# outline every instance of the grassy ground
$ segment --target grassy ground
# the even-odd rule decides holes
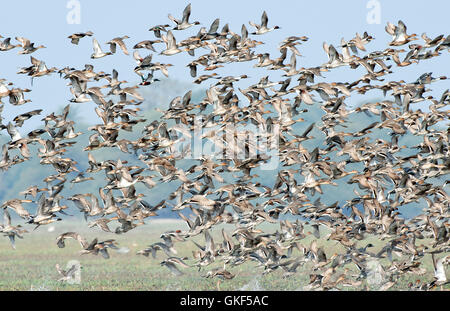
[[[26,234],[23,240],[17,239],[16,250],[12,249],[7,238],[0,238],[0,290],[169,290],[216,290],[217,279],[201,277],[210,269],[220,266],[217,262],[198,273],[197,268],[181,269],[185,274],[179,277],[172,275],[168,269],[160,266],[160,262],[166,258],[166,254],[158,252],[157,258],[139,256],[135,253],[152,243],[160,241],[159,236],[163,231],[179,229],[186,230],[184,222],[170,221],[152,222],[121,235],[103,232],[98,229],[88,229],[85,223],[73,222],[58,223],[52,232],[48,231],[49,226],[39,228],[34,232]],[[235,278],[221,283],[220,288],[225,290],[301,290],[308,283],[312,265],[308,264],[298,269],[297,274],[283,279],[283,271],[277,271],[261,276],[262,268],[256,267],[256,262],[249,262],[236,267],[227,267],[232,273],[236,274]],[[90,241],[96,237],[100,240],[115,239],[119,242],[119,247],[126,247],[131,250],[127,253],[120,253],[109,251],[111,259],[106,260],[99,256],[78,254],[81,248],[75,240],[66,240],[66,248],[59,249],[54,241],[59,234],[69,231],[77,231]],[[64,269],[71,260],[79,261],[81,265],[81,282],[77,284],[69,284],[56,281],[60,277],[54,265],[58,264]],[[429,281],[433,279],[431,257],[427,254],[422,260],[428,272],[421,276],[411,274],[406,276],[393,288],[398,290],[407,289],[407,284],[418,279]],[[197,247],[190,241],[175,244],[179,257],[187,256],[192,258],[192,251]],[[333,241],[321,241],[317,244],[324,246],[328,258],[334,253],[342,251],[342,246]],[[358,244],[362,246],[370,242],[376,246],[371,251],[378,251],[384,244],[370,237]],[[219,228],[211,232],[217,244],[221,242]],[[193,239],[200,244],[204,244],[204,238],[202,234]],[[308,237],[300,242],[308,246],[312,237]],[[349,263],[350,273],[356,273],[354,265]],[[381,264],[386,265],[385,259],[381,259]],[[188,263],[195,263],[191,258]],[[341,289],[347,290],[352,288],[345,287]],[[271,227],[272,231],[279,228]],[[228,227],[228,232],[234,228]]]

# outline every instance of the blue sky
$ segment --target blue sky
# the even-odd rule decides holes
[[[120,50],[114,55],[96,60],[89,59],[92,52],[92,38],[83,38],[79,45],[72,45],[67,36],[76,32],[92,31],[105,50],[109,48],[104,42],[118,36],[128,35],[130,39],[125,40],[131,52],[133,44],[146,39],[154,39],[153,33],[147,31],[152,25],[173,23],[167,18],[168,12],[179,19],[187,2],[192,4],[191,21],[198,20],[202,24],[183,31],[175,31],[174,34],[178,41],[196,33],[201,26],[208,28],[215,18],[220,17],[220,30],[226,22],[234,32],[239,33],[243,23],[252,31],[249,21],[259,22],[262,13],[265,9],[269,18],[269,26],[278,25],[281,29],[256,38],[266,42],[256,50],[269,52],[272,58],[278,57],[277,44],[290,35],[307,36],[311,39],[298,48],[304,57],[297,59],[297,67],[317,66],[326,62],[328,58],[322,48],[322,42],[338,45],[342,36],[349,41],[358,31],[361,35],[365,30],[377,39],[367,46],[369,51],[385,49],[392,38],[383,30],[387,22],[397,23],[400,18],[407,25],[409,33],[416,33],[419,37],[424,32],[432,38],[440,34],[449,35],[445,31],[450,30],[450,20],[447,16],[450,9],[450,1],[394,1],[380,0],[380,24],[369,24],[367,20],[369,0],[315,1],[204,1],[197,0],[185,1],[145,1],[79,0],[81,7],[81,24],[67,24],[67,16],[70,10],[66,7],[69,0],[49,1],[37,1],[17,0],[2,3],[1,36],[8,37],[22,36],[47,47],[32,54],[36,58],[44,60],[48,66],[82,68],[86,63],[93,64],[96,71],[101,70],[110,73],[113,67],[119,71],[119,78],[134,84],[140,78],[132,71],[136,64],[131,56],[124,55]],[[33,102],[20,107],[5,107],[4,123],[19,113],[40,108],[49,113],[67,104],[71,96],[67,82],[56,75],[35,79],[33,88],[28,77],[15,74],[21,67],[30,66],[30,55],[17,55],[18,49],[0,53],[0,77],[13,82],[16,87],[31,88],[33,92],[26,94]],[[413,82],[422,73],[431,71],[436,76],[447,75],[450,62],[449,53],[443,52],[443,56],[404,68],[397,68],[398,73],[391,75],[389,79],[402,79]],[[153,60],[176,65],[168,69],[170,77],[182,81],[192,81],[186,64],[194,59],[185,53],[170,57],[155,54]],[[266,69],[256,69],[251,66],[254,62],[246,67],[233,65],[216,71],[220,75],[235,75],[247,73],[253,78],[250,83],[269,73]],[[352,72],[347,69],[339,69],[327,75],[326,81],[355,79],[364,74],[364,69]],[[448,87],[448,80],[436,83],[436,94]],[[94,103],[84,104],[86,113],[93,112]],[[209,51],[196,52],[196,57]],[[158,52],[164,47],[156,44]],[[146,55],[146,51],[140,50],[142,55]]]

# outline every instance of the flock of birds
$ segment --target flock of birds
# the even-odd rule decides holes
[[[45,187],[34,185],[21,192],[22,198],[8,200],[1,205],[4,217],[0,232],[13,242],[28,232],[23,226],[11,224],[11,211],[37,227],[61,221],[70,200],[83,214],[89,227],[97,227],[107,232],[123,234],[143,224],[162,209],[170,208],[186,222],[188,229],[163,232],[160,240],[137,253],[155,259],[160,251],[168,257],[160,263],[177,276],[190,267],[205,269],[213,263],[223,263],[223,267],[210,270],[205,276],[231,280],[235,275],[228,269],[253,260],[264,273],[282,269],[284,278],[294,276],[307,262],[313,266],[308,270],[310,281],[304,288],[329,290],[348,286],[364,288],[367,284],[368,262],[386,258],[382,266],[385,280],[380,289],[390,289],[405,274],[424,275],[423,261],[432,260],[435,278],[430,282],[420,281],[408,284],[411,289],[429,290],[449,283],[444,267],[450,263],[450,247],[449,196],[445,190],[450,166],[448,124],[450,92],[446,90],[439,99],[429,95],[431,83],[447,78],[425,73],[412,82],[384,80],[395,67],[407,66],[450,52],[450,36],[426,37],[409,34],[402,20],[396,25],[388,23],[385,31],[393,37],[387,49],[360,55],[374,38],[366,32],[349,40],[342,39],[339,46],[323,43],[329,61],[319,66],[309,68],[297,67],[298,46],[309,39],[305,36],[290,36],[279,44],[279,55],[273,59],[269,53],[256,53],[255,49],[264,43],[251,38],[276,30],[278,26],[269,26],[267,14],[263,13],[260,24],[249,22],[255,31],[250,33],[243,24],[240,33],[234,33],[226,23],[219,31],[219,18],[208,29],[202,26],[197,34],[179,41],[174,34],[199,24],[190,20],[191,6],[187,5],[180,20],[168,15],[174,25],[156,25],[149,29],[156,38],[135,43],[133,56],[137,63],[134,72],[141,78],[138,84],[125,87],[114,69],[111,74],[95,71],[91,63],[80,69],[47,67],[45,62],[31,56],[31,66],[22,68],[18,73],[37,78],[56,73],[70,82],[71,103],[94,102],[102,123],[90,127],[89,145],[85,146],[89,167],[84,171],[66,154],[80,132],[75,131],[75,122],[69,119],[70,103],[60,115],[52,113],[43,118],[45,125],[22,136],[18,129],[29,119],[42,113],[40,109],[21,114],[5,125],[0,122],[0,130],[6,130],[11,139],[3,145],[0,166],[3,171],[32,158],[29,145],[37,145],[40,164],[51,166],[55,172],[44,179]],[[186,52],[192,57],[206,50],[187,65],[196,84],[213,81],[207,88],[205,97],[198,104],[191,101],[191,91],[172,100],[160,119],[149,123],[138,115],[144,99],[138,89],[157,82],[158,71],[167,76],[169,63],[154,62],[153,53],[163,57]],[[244,125],[253,124],[265,130],[260,140],[268,142],[278,135],[277,154],[280,164],[275,183],[267,186],[255,181],[254,171],[271,159],[265,154],[247,157],[257,147],[249,142],[235,144],[227,139],[227,124]],[[186,170],[176,165],[190,150],[174,151],[186,127],[194,133],[194,121],[199,115],[204,128],[215,128],[201,138],[234,152],[234,157],[203,156]],[[212,71],[235,62],[254,62],[254,66],[282,73],[282,80],[271,82],[268,74],[255,84],[236,89],[234,83],[247,79],[247,75],[221,77]],[[118,250],[117,242],[112,240],[89,242],[76,232],[67,232],[57,237],[56,246],[63,248],[68,238],[79,241],[82,254],[109,256],[108,249]],[[109,52],[89,32],[72,34],[68,37],[75,46],[86,37],[93,37],[93,59],[113,56],[119,47],[124,54],[129,55],[125,36],[108,40]],[[359,188],[345,203],[323,204],[324,187],[337,186],[336,180],[345,179]],[[106,184],[95,193],[79,193],[66,198],[61,195],[63,187],[92,180],[94,174],[104,171]],[[144,200],[145,194],[135,191],[138,183],[152,190],[157,184],[178,181],[181,185],[168,197],[152,204]],[[336,67],[360,68],[364,73],[358,80],[349,82],[315,82]],[[0,79],[0,98],[8,98],[11,105],[23,105],[31,101],[25,95],[32,90],[16,87],[10,82]],[[117,147],[121,152],[134,154],[141,165],[134,165],[120,159],[96,161],[93,152]],[[0,52],[20,48],[19,54],[31,54],[44,47],[17,36],[18,44],[12,44],[9,37],[0,43]],[[364,94],[381,90],[385,99],[366,103],[350,110],[344,102],[354,93]],[[177,257],[176,245],[199,235],[205,237],[204,245],[197,243],[191,259]],[[353,132],[345,132],[346,125],[358,114],[364,114],[376,121]],[[422,203],[423,213],[409,219],[402,218],[398,209],[412,202]],[[308,106],[318,106],[325,112],[320,120],[309,120],[298,117],[308,111]],[[214,226],[225,223],[236,225],[232,232],[222,229],[220,242],[214,241],[210,233]],[[320,131],[324,138],[312,151],[304,147],[312,131]],[[141,122],[146,127],[136,140],[120,139],[122,131],[131,132]],[[344,251],[331,255],[325,246],[319,246],[322,240],[336,241]],[[368,237],[377,237],[384,246],[377,252],[370,251],[372,244],[358,247]],[[257,227],[263,223],[279,223],[279,230],[268,234]],[[420,139],[420,143],[412,146],[401,146],[401,140],[408,134]],[[428,111],[411,108],[416,102],[428,106]],[[370,134],[378,130],[387,134],[374,140]],[[308,246],[301,242],[307,236],[314,237]],[[57,267],[65,280],[72,270],[65,271]],[[294,126],[304,124],[304,133],[298,133]],[[116,229],[110,229],[113,222],[120,224]],[[166,44],[158,54],[156,46]],[[36,206],[34,215],[27,206]],[[313,232],[304,232],[307,223]],[[147,51],[148,55],[142,57],[139,50]],[[246,135],[245,129],[234,136]],[[224,175],[233,175],[231,182]],[[206,72],[198,76],[199,68]]]

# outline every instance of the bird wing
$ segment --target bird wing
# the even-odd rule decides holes
[[[222,235],[224,239],[224,243],[227,243],[230,247],[230,249],[233,249],[234,245],[234,244],[231,239],[222,227]]]
[[[13,249],[17,248],[15,246],[15,234],[9,234],[8,236],[10,241],[13,248]]]
[[[4,225],[9,226],[11,225],[11,218],[9,213],[7,209],[5,209],[4,208],[3,213],[4,223],[5,221]]]
[[[405,24],[400,20],[399,19],[397,30],[396,28],[396,32],[398,32],[400,34],[406,35],[406,32],[407,28]]]
[[[111,53],[115,54],[116,52],[116,47],[117,47],[115,42],[109,42],[108,44],[110,45],[110,49]]]
[[[192,241],[195,245],[203,251],[205,251],[205,247],[202,246],[197,243],[198,242]]]
[[[188,22],[191,12],[191,4],[188,4],[185,8],[183,12],[182,22]]]
[[[122,39],[118,39],[117,41],[116,39],[116,42],[122,50],[125,53],[123,54],[129,55],[129,53],[125,44]]]
[[[32,56],[30,56],[31,63],[35,66],[40,66],[41,61],[37,59]]]
[[[109,253],[108,253],[106,248],[101,248],[99,251],[103,257],[103,258],[108,259],[110,258]]]
[[[261,27],[267,27],[268,21],[268,19],[266,11],[264,11],[261,17]]]
[[[22,138],[20,134],[14,125],[10,122],[9,122],[7,126],[7,131],[10,136],[12,140],[12,141],[16,141],[21,139]]]
[[[102,50],[100,46],[98,41],[94,38],[93,39],[93,45],[94,53],[97,54],[102,53]]]
[[[141,64],[141,60],[144,58],[142,58],[137,50],[136,49],[133,53],[133,58],[136,60],[137,64]]]
[[[22,47],[25,47],[30,45],[30,40],[26,38],[22,37],[16,37],[14,38],[22,44]]]
[[[172,31],[169,30],[167,34],[167,48],[169,49],[178,47],[177,46],[176,41],[174,36],[173,35]]]
[[[432,253],[432,257],[434,270],[434,274],[438,282],[446,282],[447,280],[447,279],[443,263],[444,258],[443,258],[436,260],[434,256],[434,253]]]
[[[20,202],[19,202],[15,204],[6,204],[6,206],[12,208],[20,217],[25,218],[30,216],[29,212],[24,208]]]
[[[189,266],[189,265],[184,262],[181,258],[175,257],[171,257],[170,260],[186,268],[190,267]]]
[[[220,20],[218,17],[217,19],[215,19],[211,25],[209,30],[208,33],[209,34],[213,34],[217,32]]]
[[[292,53],[290,61],[290,65],[294,71],[296,68],[296,57],[295,53]]]
[[[206,245],[205,246],[205,250],[210,252],[213,253],[215,252],[215,247],[214,242],[211,236],[207,230],[204,231]]]
[[[311,132],[315,125],[315,122],[313,122],[304,132],[302,135],[302,137],[307,137],[307,135]]]
[[[388,22],[386,27],[385,28],[386,32],[390,34],[390,35],[394,35],[395,33],[396,26],[389,22]]]
[[[312,225],[313,231],[313,235],[318,239],[320,239],[320,229],[318,224],[314,224]]]
[[[323,47],[324,51],[328,54],[326,55],[329,55],[329,45],[325,42],[323,42]]]
[[[46,203],[46,198],[44,194],[45,193],[42,193],[38,200],[38,201],[37,215],[45,215],[47,214]]]
[[[172,16],[171,14],[168,14],[168,18],[178,25],[179,23],[180,25],[180,21]]]
[[[182,272],[175,266],[176,265],[170,262],[164,262],[164,265],[168,268],[169,268],[170,271],[177,276],[179,276],[183,275],[183,272]]]
[[[89,250],[93,250],[98,241],[98,239],[96,238],[84,249]]]

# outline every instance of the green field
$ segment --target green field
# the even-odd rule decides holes
[[[152,243],[161,241],[159,235],[165,231],[177,229],[186,230],[186,223],[170,220],[150,222],[126,233],[119,235],[103,232],[99,229],[89,229],[83,222],[67,222],[55,224],[53,232],[49,232],[48,227],[40,227],[35,231],[27,234],[16,242],[16,250],[12,249],[7,237],[0,239],[0,290],[150,290],[154,291],[165,290],[216,290],[217,279],[203,277],[209,269],[222,266],[220,262],[214,263],[198,272],[198,268],[179,268],[186,274],[178,277],[174,275],[165,267],[160,266],[160,262],[167,257],[163,252],[158,252],[156,259],[135,254],[145,248]],[[303,286],[308,285],[312,264],[308,263],[298,269],[296,274],[283,279],[283,271],[279,269],[262,276],[263,267],[257,267],[257,262],[248,262],[235,267],[226,266],[228,270],[236,275],[234,279],[223,281],[220,285],[220,290],[303,290]],[[109,250],[111,259],[105,260],[99,255],[80,255],[81,246],[73,239],[66,240],[66,247],[59,249],[55,242],[57,236],[66,231],[77,231],[89,241],[96,237],[101,241],[105,239],[116,239],[121,247],[126,247],[131,250],[125,254]],[[70,260],[78,260],[82,266],[80,284],[70,284],[57,281],[60,277],[55,267],[58,263],[63,269]],[[428,272],[422,276],[411,274],[406,275],[391,289],[400,290],[408,290],[407,284],[416,280],[429,281],[433,279],[431,259],[430,254],[422,258],[423,266]],[[175,247],[179,257],[188,256],[187,264],[195,264],[191,253],[197,247],[189,240],[185,242],[176,242]],[[319,241],[318,245],[323,245],[326,253],[329,257],[336,252],[342,252],[343,248],[334,241]],[[363,246],[369,242],[376,245],[371,251],[378,251],[384,244],[369,237],[365,240],[359,242],[357,246]],[[216,244],[223,242],[219,235],[221,226],[211,232]],[[203,234],[192,238],[200,244],[204,244]],[[311,241],[311,236],[299,241],[307,247]],[[354,264],[347,264],[350,273],[357,274]],[[275,230],[280,228],[266,226],[265,230]],[[383,266],[387,265],[386,259],[380,259]],[[340,286],[341,290],[351,290],[352,288]],[[225,227],[228,233],[233,227]],[[294,256],[298,255],[298,251],[294,251]]]

